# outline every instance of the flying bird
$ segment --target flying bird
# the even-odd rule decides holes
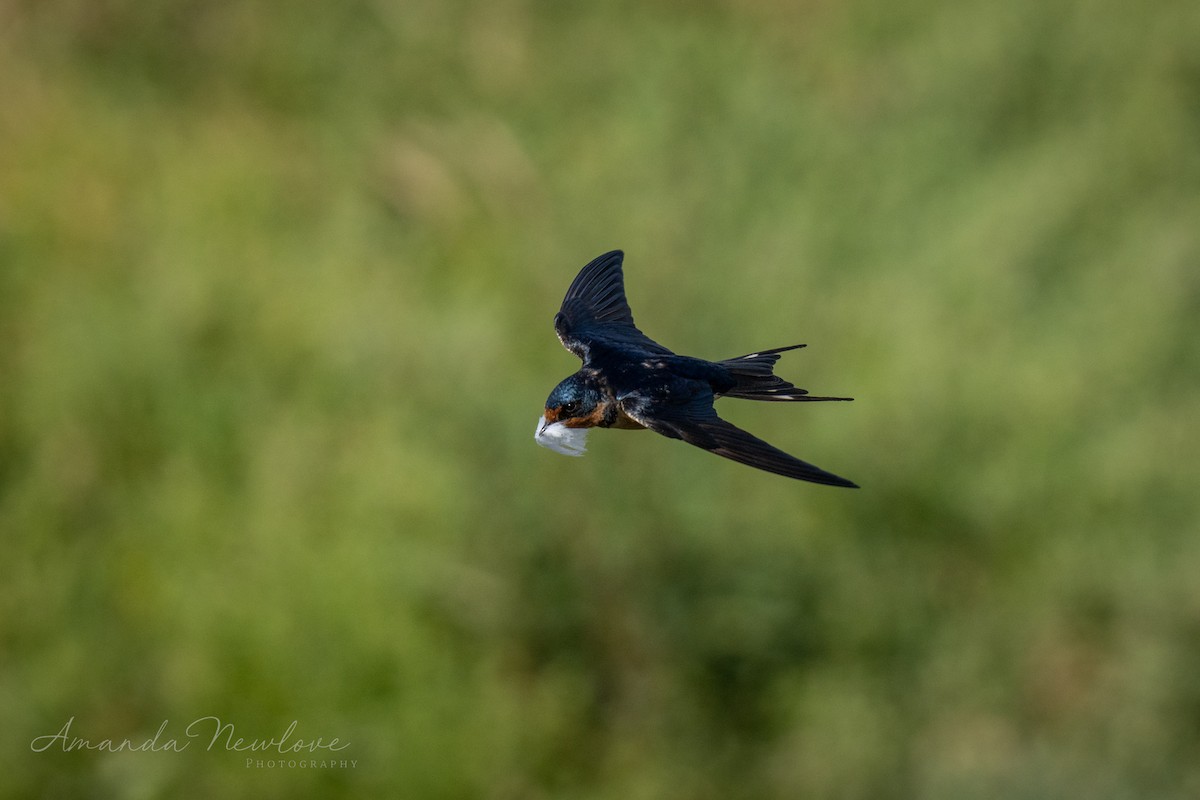
[[[564,455],[583,455],[588,430],[593,427],[651,430],[743,464],[784,476],[826,485],[857,488],[855,483],[794,457],[720,418],[712,405],[717,398],[726,397],[766,401],[833,401],[853,398],[814,396],[773,374],[774,366],[782,353],[805,345],[764,350],[717,362],[678,355],[646,336],[636,327],[624,291],[622,251],[614,250],[596,258],[582,269],[569,288],[553,325],[564,347],[583,361],[581,369],[558,384],[550,394],[534,434],[537,443]]]

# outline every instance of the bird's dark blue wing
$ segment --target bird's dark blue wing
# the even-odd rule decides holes
[[[671,351],[649,338],[636,327],[625,295],[622,269],[623,251],[615,250],[598,257],[584,267],[569,287],[560,310],[554,319],[555,330],[566,348],[586,362],[591,347],[596,343],[620,346],[631,346],[652,354],[671,355]]]
[[[826,485],[857,488],[856,484],[792,456],[720,418],[712,405],[713,397],[710,391],[698,390],[690,401],[682,403],[652,403],[640,398],[629,398],[623,402],[623,411],[637,422],[654,431],[670,438],[676,438],[725,458],[763,470],[788,477]]]

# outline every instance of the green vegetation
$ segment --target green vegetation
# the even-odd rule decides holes
[[[0,13],[0,797],[185,798],[946,798],[1195,798],[1200,791],[1200,20],[1194,0],[788,3],[752,0],[569,4],[432,0],[299,3],[124,0],[10,0]],[[855,395],[856,403],[804,406],[722,402],[729,418],[865,488],[846,492],[761,474],[647,433],[597,432],[583,460],[536,448],[532,430],[548,390],[578,364],[555,340],[550,319],[578,267],[613,246],[627,250],[627,285],[640,326],[672,349],[714,359],[804,341],[779,372],[815,392]],[[341,739],[354,768],[247,768],[245,755],[197,739],[184,752],[33,752],[30,743],[72,721],[73,736],[139,742],[213,715],[247,738]]]

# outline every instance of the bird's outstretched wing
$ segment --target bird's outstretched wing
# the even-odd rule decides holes
[[[648,353],[671,356],[671,351],[649,338],[636,327],[624,291],[622,266],[623,251],[615,250],[598,257],[584,267],[569,287],[560,310],[554,318],[554,327],[563,345],[586,363],[591,346],[597,342],[617,346],[632,346]]]
[[[854,483],[792,456],[720,418],[712,405],[712,394],[700,392],[688,403],[657,406],[644,401],[635,401],[624,404],[624,411],[638,423],[665,436],[678,439],[728,459],[783,476],[821,484],[853,488],[859,488]]]

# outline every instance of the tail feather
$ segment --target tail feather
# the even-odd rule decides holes
[[[761,351],[718,362],[738,381],[734,388],[724,392],[722,396],[763,401],[808,401],[851,400],[853,398],[814,396],[774,374],[774,367],[781,353],[807,346],[801,344]]]

